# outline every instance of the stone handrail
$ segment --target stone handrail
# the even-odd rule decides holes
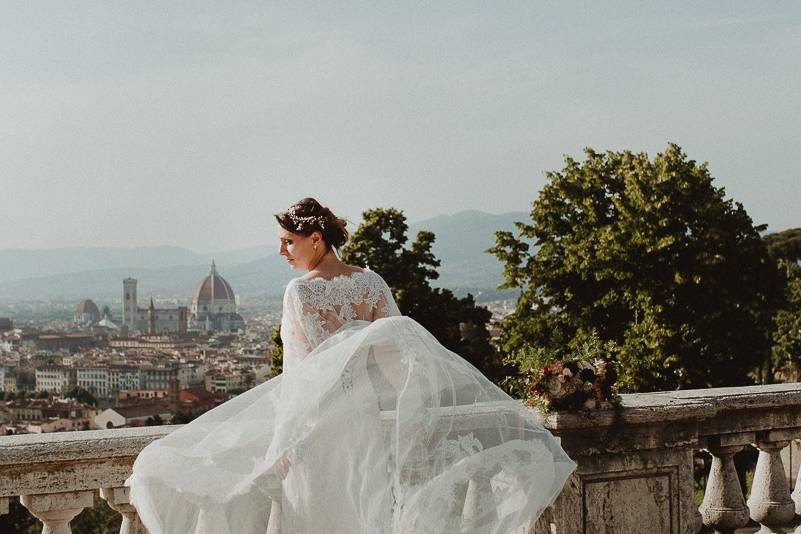
[[[561,413],[551,414],[546,421],[546,427],[561,438],[563,447],[578,464],[578,468],[553,507],[550,526],[559,533],[620,532],[641,532],[673,534],[697,534],[703,524],[721,533],[732,533],[747,525],[750,518],[761,526],[760,533],[782,533],[801,511],[801,481],[791,496],[790,485],[798,456],[798,447],[786,449],[792,440],[801,438],[801,383],[693,390],[623,395],[620,410],[595,413],[589,416]],[[760,450],[749,499],[745,501],[733,460],[734,455],[749,445]],[[712,455],[712,465],[700,510],[695,505],[693,479],[695,452],[703,449]],[[780,452],[783,448],[791,461],[786,470]]]
[[[720,533],[733,533],[752,519],[761,525],[762,533],[783,533],[801,510],[801,480],[792,495],[790,489],[799,449],[786,446],[801,435],[801,383],[624,395],[621,409],[588,415],[557,413],[546,416],[545,425],[560,438],[567,453],[578,462],[578,468],[552,508],[531,528],[532,533],[563,534],[637,532],[680,534],[698,533],[704,524]],[[146,533],[129,501],[124,482],[139,451],[148,443],[169,433],[176,426],[164,426],[0,437],[0,515],[8,510],[9,499],[16,497],[45,525],[44,533],[69,534],[69,521],[92,502],[93,491],[99,489],[111,507],[123,515],[122,533]],[[733,454],[749,446],[757,447],[759,454],[750,497],[746,503],[733,462]],[[694,500],[693,477],[696,451],[707,450],[712,456],[712,466],[700,510]]]

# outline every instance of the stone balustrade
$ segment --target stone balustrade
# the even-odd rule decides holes
[[[801,437],[801,383],[693,390],[623,395],[622,409],[612,412],[598,412],[589,416],[561,413],[549,415],[544,425],[561,438],[563,447],[579,466],[554,505],[549,525],[540,524],[534,531],[560,534],[646,532],[650,534],[695,534],[705,525],[716,532],[728,534],[738,532],[752,520],[760,525],[760,534],[785,533],[797,514],[801,514],[801,482],[797,481],[792,495],[790,488],[798,471],[799,442],[789,443]],[[746,447],[757,447],[759,454],[749,499],[745,500],[733,461],[734,455]],[[701,449],[712,455],[712,464],[700,509],[695,504],[693,478],[696,453]],[[801,526],[793,532],[801,534]]]
[[[622,409],[585,415],[560,413],[550,414],[544,422],[561,441],[568,454],[578,462],[578,468],[555,503],[531,529],[532,534],[615,534],[620,533],[695,534],[705,525],[719,533],[737,533],[752,520],[760,525],[760,533],[786,533],[801,512],[801,477],[796,478],[799,450],[796,439],[801,438],[801,384],[774,385],[624,395]],[[16,498],[44,523],[43,533],[69,534],[69,522],[86,506],[91,506],[95,489],[123,518],[121,533],[144,533],[123,484],[139,451],[148,443],[169,433],[175,426],[166,426],[0,437],[0,514],[7,513],[10,499]],[[750,496],[746,502],[734,465],[733,456],[746,447],[756,447],[759,453]],[[700,509],[694,500],[693,473],[698,450],[708,451],[713,460]],[[478,507],[468,486],[465,490],[465,522],[470,520],[470,509]],[[279,534],[281,525],[271,520],[269,534]]]

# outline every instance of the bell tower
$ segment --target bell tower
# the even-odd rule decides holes
[[[137,295],[137,280],[132,278],[127,278],[123,280],[123,317],[122,324],[128,326],[131,330],[135,329],[136,324],[136,315],[138,310]]]

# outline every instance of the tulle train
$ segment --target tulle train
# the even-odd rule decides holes
[[[554,499],[575,466],[549,432],[542,428],[536,414],[506,394],[461,357],[443,347],[429,332],[411,318],[401,316],[349,323],[290,370],[234,398],[142,450],[126,483],[131,489],[131,499],[150,534],[262,534],[267,530],[272,495],[281,500],[281,534],[455,534],[474,533],[501,534],[523,532]],[[282,479],[280,465],[289,465]]]

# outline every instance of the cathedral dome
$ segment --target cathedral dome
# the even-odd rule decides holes
[[[88,299],[83,301],[77,306],[74,317],[76,322],[97,322],[101,319],[99,310],[96,304],[91,300]]]
[[[213,302],[217,303],[225,301],[229,301],[234,302],[235,298],[234,292],[228,282],[218,274],[213,260],[212,260],[210,272],[196,287],[193,294],[193,305],[209,303]]]
[[[99,309],[95,303],[91,300],[88,299],[81,302],[78,306],[76,312],[80,314],[87,313],[94,314],[99,317],[100,313]]]

